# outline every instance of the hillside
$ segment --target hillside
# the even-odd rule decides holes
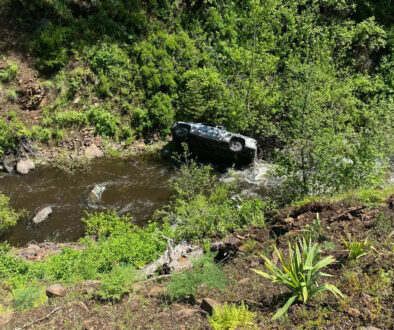
[[[394,114],[394,4],[388,0],[0,0],[0,328],[63,329],[295,329],[393,329]],[[248,168],[218,168],[196,162],[189,154],[161,157],[172,149],[170,128],[178,120],[225,127],[229,131],[257,139],[258,161]]]

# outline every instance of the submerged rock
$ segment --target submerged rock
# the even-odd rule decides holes
[[[30,171],[35,169],[35,167],[34,163],[31,159],[27,159],[25,160],[21,160],[17,162],[16,168],[17,172],[21,174],[28,174]]]
[[[52,207],[48,206],[39,211],[36,215],[32,220],[32,221],[34,225],[38,225],[45,221],[52,213],[53,212]]]
[[[105,185],[101,184],[96,184],[89,194],[89,198],[88,196],[89,202],[91,204],[96,204],[99,202],[100,202],[102,194],[106,189]]]

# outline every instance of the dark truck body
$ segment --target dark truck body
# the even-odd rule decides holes
[[[186,143],[190,151],[197,156],[211,160],[228,161],[226,162],[249,164],[255,159],[257,150],[257,140],[239,134],[228,132],[224,128],[205,125],[199,123],[185,122],[178,121],[171,128],[173,140],[177,147],[180,148],[182,143]]]

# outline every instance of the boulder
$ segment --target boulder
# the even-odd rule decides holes
[[[175,312],[174,315],[178,318],[189,318],[200,311],[196,310],[198,309],[185,308]]]
[[[3,166],[8,173],[12,173],[16,165],[17,161],[14,155],[6,155],[3,159]]]
[[[106,189],[105,185],[101,184],[96,184],[93,188],[89,194],[89,203],[94,204],[100,202],[102,194]]]
[[[50,298],[57,297],[61,297],[65,295],[66,291],[66,290],[62,285],[58,284],[53,284],[55,285],[52,285],[46,289],[46,295]]]
[[[88,159],[97,158],[103,157],[104,155],[103,151],[96,145],[94,144],[92,144],[85,149],[84,153],[85,155]]]
[[[32,220],[32,221],[34,225],[38,225],[45,221],[52,213],[53,211],[51,207],[49,206],[48,206],[39,211],[36,215]]]
[[[220,304],[214,300],[210,298],[204,298],[200,306],[201,309],[206,312],[210,315],[214,314],[213,313],[214,308]]]
[[[25,174],[30,173],[28,172],[35,169],[35,167],[34,163],[31,159],[27,159],[25,160],[21,160],[17,162],[16,168],[17,172],[21,174]]]

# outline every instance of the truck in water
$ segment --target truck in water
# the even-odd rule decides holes
[[[224,127],[218,126],[210,126],[199,123],[177,121],[171,128],[173,140],[177,147],[181,149],[182,143],[186,143],[190,151],[195,155],[204,159],[224,161],[239,164],[250,164],[255,160],[257,152],[257,141],[249,137],[227,131]]]

